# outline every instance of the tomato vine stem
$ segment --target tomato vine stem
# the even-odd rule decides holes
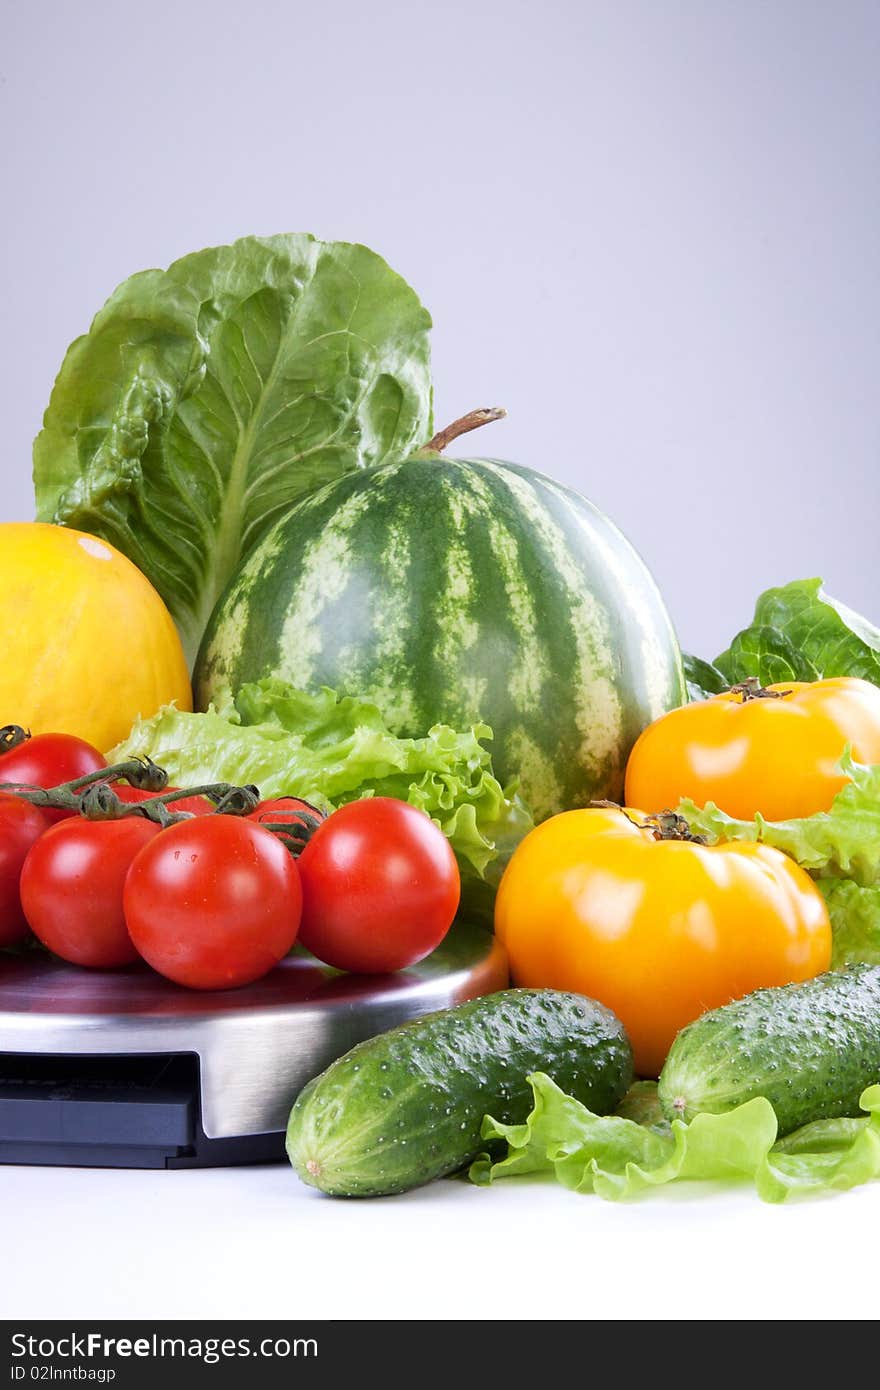
[[[176,801],[202,796],[213,802],[215,813],[241,815],[251,814],[260,803],[260,790],[252,784],[243,787],[227,783],[204,784],[197,787],[167,791],[168,773],[149,758],[136,758],[107,767],[48,789],[24,783],[0,783],[0,794],[14,795],[41,809],[69,811],[96,820],[111,820],[139,815],[164,827],[191,818],[191,812],[174,813],[173,806]],[[124,781],[137,790],[157,793],[140,802],[125,802],[116,794],[113,783]]]
[[[250,816],[261,805],[260,789],[252,783],[242,786],[221,782],[165,791],[169,774],[148,758],[136,758],[104,768],[49,789],[23,783],[0,783],[0,793],[18,797],[41,809],[66,811],[94,821],[141,817],[164,828],[193,818],[191,811],[174,812],[174,803],[201,796],[214,804],[211,814]],[[277,821],[268,813],[256,823],[277,836],[294,857],[298,856],[324,819],[321,810],[300,798],[290,797],[297,804],[292,821]],[[121,780],[140,790],[157,793],[141,801],[125,802],[118,795],[113,785]]]

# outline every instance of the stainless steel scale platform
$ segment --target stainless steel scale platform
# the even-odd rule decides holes
[[[504,988],[509,978],[504,950],[485,930],[461,924],[423,963],[393,975],[367,977],[342,974],[296,952],[258,983],[236,991],[204,993],[182,989],[141,966],[103,972],[80,969],[37,954],[0,958],[0,1162],[125,1167],[177,1168],[273,1161],[283,1157],[284,1132],[292,1101],[307,1081],[357,1042],[417,1016]]]

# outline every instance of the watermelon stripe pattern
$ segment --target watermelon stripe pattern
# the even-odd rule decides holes
[[[493,760],[501,780],[515,778],[537,817],[586,804],[594,797],[620,797],[628,752],[644,725],[685,699],[680,657],[670,620],[650,573],[621,533],[586,499],[534,471],[501,461],[452,459],[433,456],[352,473],[305,497],[267,534],[223,596],[208,628],[196,672],[196,697],[202,708],[221,690],[274,674],[302,688],[330,686],[339,692],[370,697],[399,734],[418,737],[439,721],[461,728],[483,719],[494,728]]]

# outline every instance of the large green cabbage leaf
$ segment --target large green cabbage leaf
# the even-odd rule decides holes
[[[738,633],[729,646],[711,664],[691,656],[684,656],[690,699],[700,699],[755,676],[763,686],[793,680],[806,681],[839,676],[859,677],[880,685],[880,629],[826,593],[819,578],[811,578],[768,589],[758,597],[751,625]]]
[[[378,795],[400,798],[424,810],[448,836],[462,871],[462,902],[472,915],[490,919],[494,892],[509,856],[534,823],[528,809],[513,788],[504,789],[493,775],[490,751],[484,746],[492,731],[483,724],[461,732],[439,725],[419,739],[398,738],[389,731],[376,705],[354,697],[339,698],[328,688],[311,695],[274,678],[243,686],[234,699],[229,694],[205,713],[189,714],[167,705],[150,719],[137,721],[128,739],[109,754],[110,762],[147,755],[168,771],[171,782],[182,786],[221,782],[257,785],[265,798],[294,794],[327,809],[365,796]]]
[[[728,683],[718,670],[711,664],[689,653],[682,653],[687,694],[690,701],[701,701],[727,689]]]
[[[37,517],[100,535],[120,549],[146,574],[168,604],[191,658],[219,594],[270,524],[303,493],[352,469],[403,456],[430,432],[429,316],[407,284],[364,246],[319,241],[305,234],[250,238],[185,256],[167,268],[136,274],[117,288],[86,334],[71,344],[60,370],[33,453]]]
[[[880,1084],[866,1089],[859,1103],[866,1116],[813,1123],[777,1142],[777,1121],[770,1101],[757,1097],[723,1115],[698,1114],[689,1124],[675,1119],[670,1126],[653,1121],[650,1101],[643,1094],[628,1113],[642,1112],[642,1124],[624,1114],[600,1117],[563,1091],[546,1075],[537,1073],[529,1077],[534,1099],[533,1110],[523,1125],[507,1125],[487,1115],[483,1123],[483,1138],[507,1144],[506,1155],[496,1161],[485,1155],[470,1168],[470,1178],[481,1185],[515,1174],[546,1173],[571,1190],[594,1193],[608,1200],[623,1200],[679,1180],[752,1181],[759,1196],[769,1202],[781,1202],[792,1196],[850,1188],[880,1176]]]

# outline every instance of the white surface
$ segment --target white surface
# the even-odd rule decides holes
[[[404,1197],[368,1202],[334,1202],[304,1188],[286,1166],[158,1173],[0,1168],[0,1228],[5,1254],[0,1273],[0,1306],[3,1318],[148,1318],[575,1319],[873,1319],[876,1314],[873,1238],[880,1222],[880,1184],[831,1198],[769,1208],[747,1190],[722,1191],[693,1183],[630,1205],[610,1204],[535,1181],[509,1180],[487,1191],[449,1180]]]

